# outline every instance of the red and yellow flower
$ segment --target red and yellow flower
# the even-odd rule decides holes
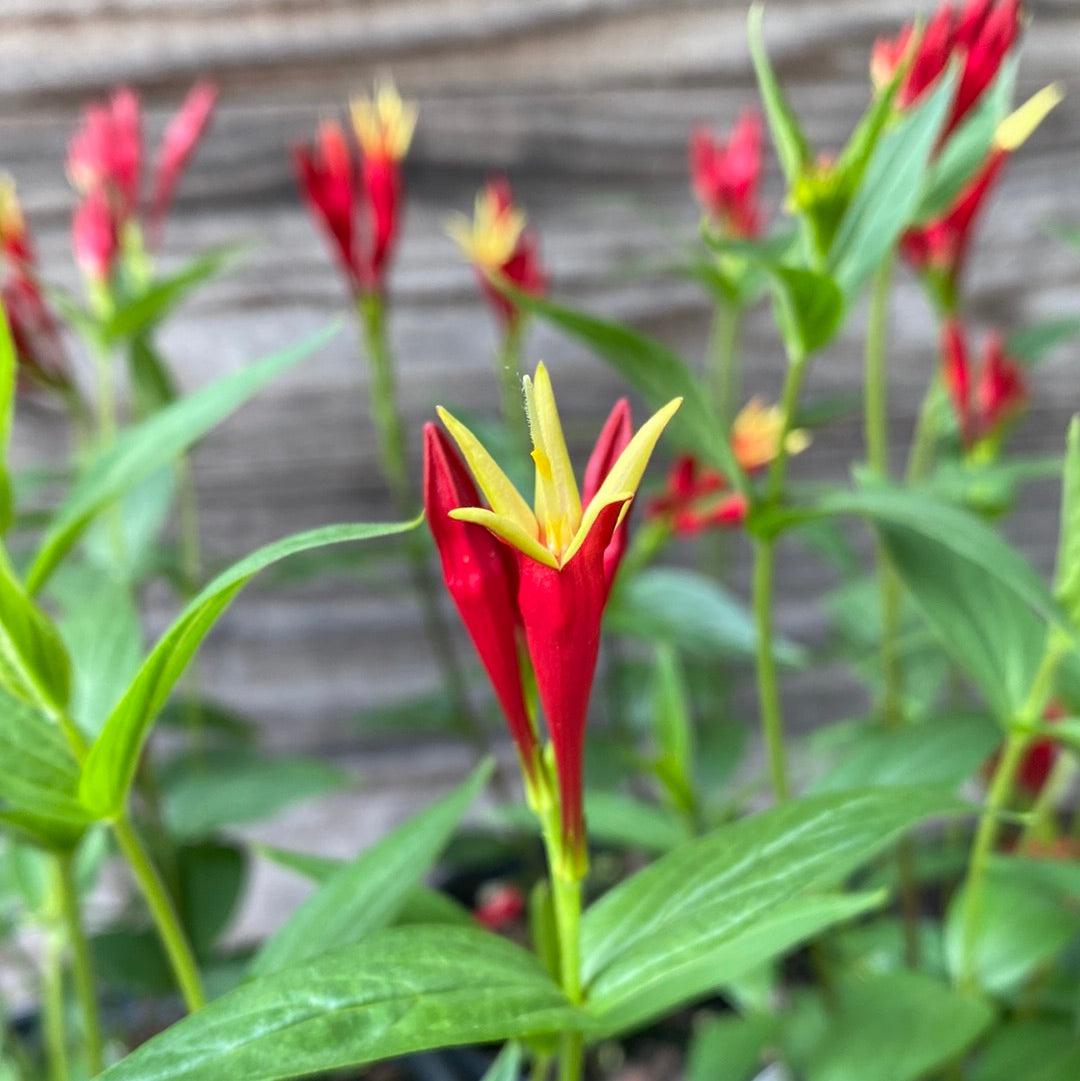
[[[719,139],[705,127],[699,126],[692,131],[689,146],[689,163],[693,190],[700,205],[713,224],[733,237],[750,238],[759,236],[762,225],[762,215],[759,203],[759,191],[763,168],[763,138],[761,117],[754,111],[746,110],[733,128],[726,143]]]
[[[353,130],[361,151],[359,170],[354,167],[352,150],[340,124],[329,120],[320,125],[314,146],[296,146],[293,153],[300,188],[315,218],[326,233],[352,290],[359,293],[382,291],[400,228],[402,216],[402,185],[400,164],[411,145],[418,114],[415,104],[404,102],[391,81],[379,84],[372,98],[355,98],[350,107]],[[358,203],[363,216],[357,221]]]
[[[657,440],[682,401],[675,398],[633,434],[628,404],[619,401],[606,422],[590,458],[579,494],[548,373],[541,363],[533,380],[523,380],[536,475],[534,506],[530,506],[471,431],[442,407],[437,412],[468,466],[487,506],[465,481],[464,470],[445,440],[430,426],[426,438],[426,509],[451,593],[502,702],[523,762],[532,800],[540,799],[544,784],[535,728],[521,712],[521,672],[511,658],[518,626],[533,670],[553,750],[563,851],[569,874],[580,873],[586,858],[582,801],[582,762],[586,716],[598,654],[602,615],[625,542],[625,519]]]
[[[511,325],[521,316],[517,305],[497,287],[497,282],[504,281],[526,294],[540,296],[547,291],[548,279],[541,262],[537,235],[528,228],[525,213],[515,204],[508,180],[504,176],[490,179],[477,196],[472,220],[463,215],[455,215],[447,225],[448,233],[476,269],[482,289],[497,316],[504,325]]]

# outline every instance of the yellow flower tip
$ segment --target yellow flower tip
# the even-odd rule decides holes
[[[997,148],[1010,153],[1016,151],[1034,132],[1046,117],[1064,98],[1064,91],[1060,84],[1053,83],[1040,90],[1012,113],[1000,122],[995,132],[994,143]]]
[[[732,449],[739,466],[746,471],[753,471],[770,463],[778,453],[784,425],[782,412],[778,405],[766,406],[761,398],[754,396],[739,412],[732,423],[730,437]],[[784,436],[784,446],[788,453],[800,453],[809,443],[809,436],[803,430],[795,430]]]
[[[359,97],[352,100],[350,109],[353,126],[364,154],[369,157],[399,161],[406,155],[413,137],[418,117],[418,109],[415,103],[403,101],[391,79],[378,81],[372,98]]]
[[[808,448],[812,442],[812,437],[809,432],[804,429],[796,429],[789,432],[785,439],[785,449],[789,455],[795,455],[800,454]]]
[[[499,270],[513,255],[526,225],[526,216],[518,207],[501,205],[495,193],[486,187],[476,197],[472,221],[462,214],[454,215],[447,224],[447,231],[470,261],[480,268],[489,271]]]
[[[21,235],[25,229],[24,221],[17,195],[16,186],[13,178],[7,173],[0,173],[0,238],[7,236],[15,237]]]

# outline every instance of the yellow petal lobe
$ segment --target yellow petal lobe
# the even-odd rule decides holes
[[[485,508],[460,508],[450,512],[450,517],[456,520],[468,522],[483,526],[510,545],[538,562],[554,569],[558,569],[558,563],[553,555],[534,538],[527,533],[514,520],[496,514]]]

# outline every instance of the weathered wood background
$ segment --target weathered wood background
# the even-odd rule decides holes
[[[218,121],[184,184],[167,236],[168,257],[177,261],[211,244],[244,240],[254,246],[242,269],[204,292],[172,322],[162,344],[190,388],[337,318],[346,298],[323,245],[297,198],[286,148],[386,71],[422,106],[419,130],[408,164],[409,216],[391,287],[402,399],[413,434],[438,400],[494,410],[498,396],[490,372],[494,333],[469,271],[442,230],[449,211],[469,208],[475,189],[492,170],[507,170],[539,233],[559,297],[635,324],[696,358],[703,351],[709,312],[696,287],[670,278],[626,274],[670,250],[670,226],[690,236],[697,222],[685,174],[685,137],[696,119],[725,127],[754,96],[741,0],[2,0],[0,6],[0,165],[15,174],[50,277],[73,285],[67,231],[72,198],[63,175],[64,148],[81,103],[123,81],[143,92],[154,135],[193,78],[209,73],[223,91]],[[431,687],[434,679],[412,605],[384,582],[338,581],[290,589],[252,589],[229,614],[204,653],[203,676],[214,693],[258,717],[273,744],[339,755],[355,751],[361,738],[352,720],[361,709]],[[365,406],[365,372],[351,327],[296,372],[275,385],[205,442],[195,465],[208,550],[216,561],[236,556],[273,537],[320,523],[389,517]],[[1080,309],[1080,258],[1041,231],[1047,220],[1080,217],[1080,7],[1075,0],[1033,0],[1019,89],[1025,94],[1055,78],[1072,92],[1012,164],[982,231],[971,273],[971,309],[978,324],[1004,324]],[[867,60],[872,41],[913,14],[906,0],[770,0],[765,24],[770,51],[817,147],[838,147],[867,99]],[[902,276],[893,321],[890,373],[897,456],[936,358],[933,322],[913,281]],[[620,385],[610,371],[580,349],[538,327],[528,342],[529,359],[546,358],[553,369],[574,442],[580,451]],[[1032,410],[1015,442],[1026,452],[1055,452],[1079,398],[1075,346],[1038,371]],[[842,671],[825,667],[790,678],[784,688],[794,722],[803,727],[859,707],[857,693]],[[790,635],[813,643],[822,633],[820,564],[788,558],[782,565],[780,621]],[[863,446],[854,416],[823,433],[796,467],[803,476],[842,477]],[[1057,521],[1053,484],[1031,488],[1012,533],[1040,564],[1050,561]],[[776,396],[783,360],[765,309],[750,319],[745,341],[748,389]],[[817,363],[808,388],[815,395],[858,389],[862,312],[842,339]],[[15,436],[19,459],[58,458],[64,453],[61,418],[24,409]],[[436,758],[409,753],[394,760],[418,775],[438,768]],[[315,833],[340,818],[330,809],[309,822]],[[782,194],[773,168],[767,202],[776,209]],[[162,604],[149,613],[155,627],[169,614]]]

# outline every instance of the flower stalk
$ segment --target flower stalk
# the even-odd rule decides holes
[[[73,874],[72,857],[68,854],[56,856],[56,876],[59,905],[70,955],[75,992],[81,1015],[87,1066],[91,1076],[96,1076],[103,1068],[103,1042],[89,946],[81,918],[78,896]]]

